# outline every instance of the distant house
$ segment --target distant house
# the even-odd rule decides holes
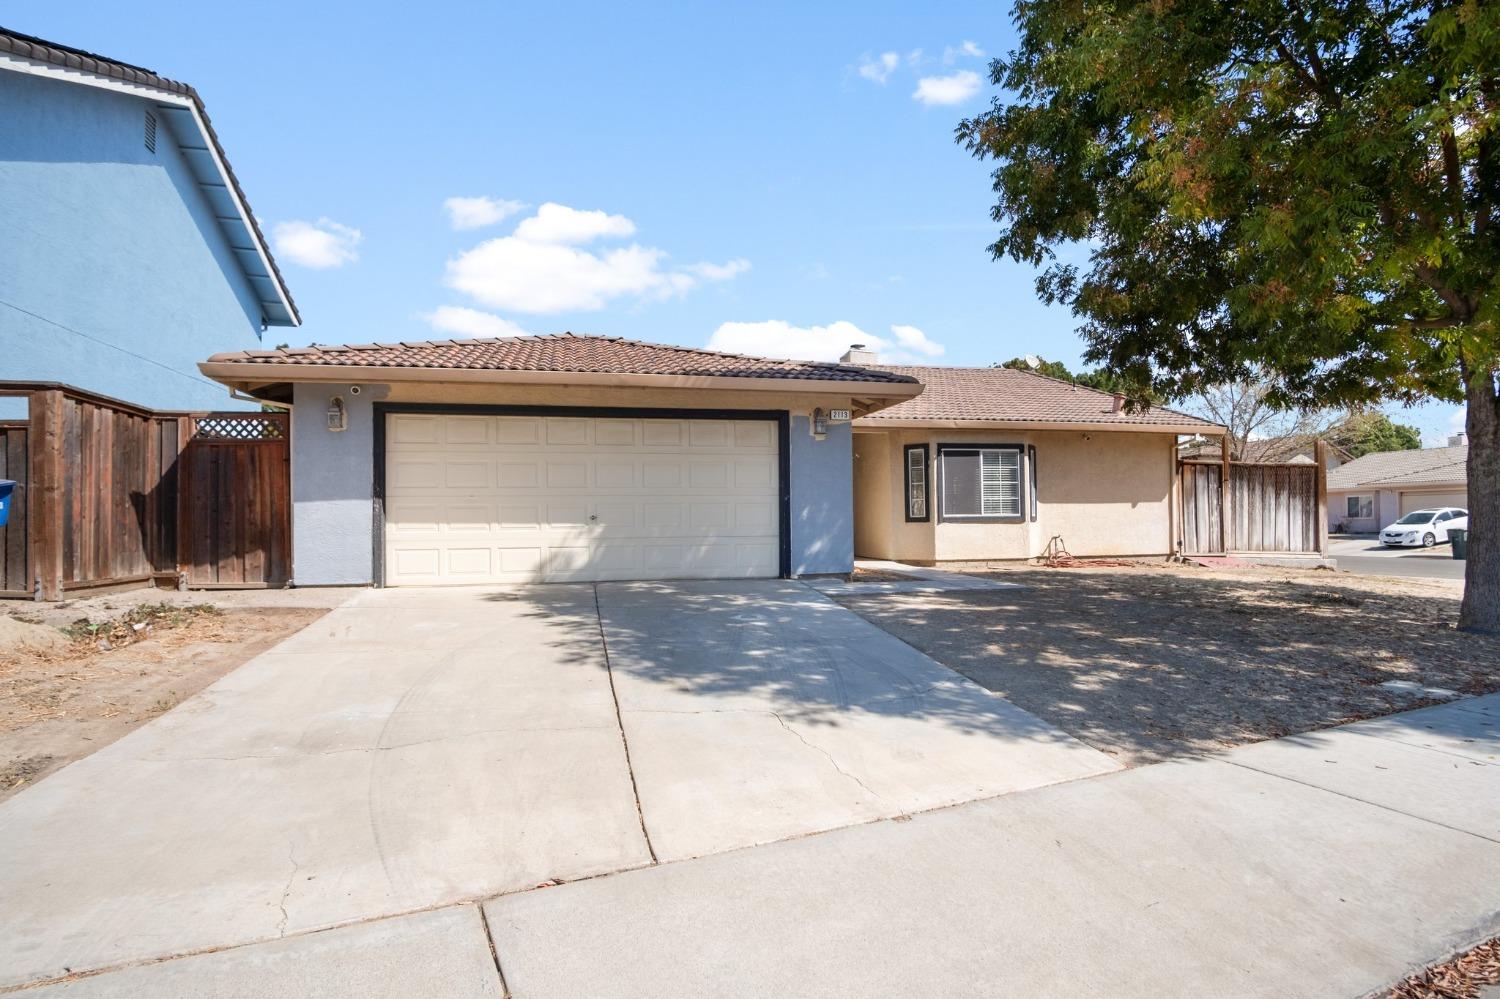
[[[1178,435],[1214,436],[1225,431],[1210,422],[1162,407],[1131,413],[1111,394],[1017,369],[879,365],[871,352],[855,348],[842,359],[867,369],[913,377],[926,386],[919,396],[854,420],[854,500],[855,550],[859,556],[922,563],[950,561],[1024,559],[1042,555],[1055,535],[1076,555],[1167,555],[1173,548],[1173,496]]]
[[[1311,434],[1246,441],[1244,452],[1237,460],[1253,463],[1281,463],[1312,464],[1315,460],[1317,438]],[[1180,452],[1182,458],[1215,460],[1220,457],[1220,445],[1218,440],[1195,439],[1184,442]],[[1354,459],[1348,451],[1336,444],[1325,440],[1325,463],[1329,471]]]
[[[1446,506],[1468,508],[1467,475],[1467,445],[1455,436],[1447,447],[1372,453],[1356,459],[1330,472],[1328,476],[1328,509],[1330,528],[1355,533],[1375,532],[1407,513],[1420,509]]]
[[[299,325],[298,314],[198,96],[192,88],[148,70],[0,28],[0,326],[0,376],[8,380],[61,382],[156,408],[224,408],[234,405],[223,388],[200,374],[196,363],[212,352],[261,348],[267,327]]]

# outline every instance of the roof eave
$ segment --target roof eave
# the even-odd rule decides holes
[[[229,361],[207,361],[197,365],[204,375],[230,387],[241,389],[280,382],[338,383],[343,382],[404,382],[536,385],[570,385],[596,387],[635,387],[830,394],[857,396],[873,411],[916,397],[924,387],[918,382],[870,382],[849,380],[708,375],[667,375],[655,374],[377,366],[296,364]]]
[[[1130,423],[1106,421],[1030,420],[980,420],[882,418],[861,418],[854,421],[855,430],[905,429],[1001,429],[1098,431],[1179,434],[1199,433],[1209,436],[1221,436],[1228,432],[1225,428],[1211,425]]]

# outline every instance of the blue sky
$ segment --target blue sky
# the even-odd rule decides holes
[[[198,88],[304,316],[303,328],[267,332],[271,343],[396,341],[468,334],[575,331],[772,354],[834,355],[854,339],[877,344],[888,359],[978,366],[1032,352],[1076,366],[1081,348],[1069,311],[1037,302],[1030,267],[990,260],[989,171],[952,143],[953,126],[989,101],[985,56],[1006,52],[1015,39],[1006,4],[505,4],[429,2],[423,5],[260,3],[251,8],[159,2],[146,14],[128,4],[11,1],[6,26],[149,67]],[[1431,406],[1398,415],[1436,439],[1448,431],[1455,407]]]

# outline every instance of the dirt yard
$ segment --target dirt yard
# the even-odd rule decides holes
[[[984,577],[1023,585],[1021,590],[839,596],[840,602],[936,659],[1127,764],[1138,764],[1338,725],[1434,703],[1432,698],[1383,689],[1378,684],[1397,679],[1473,695],[1500,690],[1500,641],[1456,631],[1459,590],[1446,582],[1369,577],[1330,571],[1254,569],[1218,570],[1144,563],[1128,567],[1068,569],[1016,568],[977,572]]]
[[[231,606],[184,599],[184,594],[152,601],[149,589],[121,598],[48,605],[17,604],[0,607],[0,801],[46,775],[109,744],[325,614],[323,607]]]

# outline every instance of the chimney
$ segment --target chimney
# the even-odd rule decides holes
[[[1459,432],[1452,435],[1448,438],[1448,446],[1452,447],[1463,446],[1466,442],[1466,436],[1464,432]]]
[[[856,365],[872,365],[878,363],[878,356],[875,351],[867,349],[864,344],[852,344],[849,348],[840,358],[840,363]]]
[[[1112,397],[1112,407],[1111,412],[1117,414],[1123,411],[1126,401],[1126,397],[1119,393],[1114,393]]]

